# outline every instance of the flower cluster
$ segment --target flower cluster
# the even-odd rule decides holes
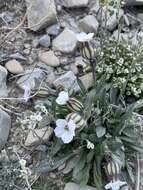
[[[104,46],[102,51],[100,55],[101,60],[96,69],[97,75],[99,77],[106,73],[106,81],[109,82],[113,83],[114,87],[119,88],[122,94],[125,88],[125,92],[126,96],[134,95],[136,97],[140,97],[143,92],[143,73],[142,75],[143,66],[142,62],[138,61],[138,57],[139,55],[134,51],[133,51],[129,45],[122,44],[118,44],[114,41],[110,41]]]

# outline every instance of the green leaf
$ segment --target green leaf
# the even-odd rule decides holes
[[[90,150],[88,154],[87,155],[87,161],[85,162],[90,163],[91,162],[95,154],[95,150]]]
[[[87,91],[82,81],[77,77],[77,82],[81,90],[82,95],[84,95],[85,96],[87,92]]]
[[[80,174],[86,163],[86,152],[82,152],[80,156],[80,158],[75,167],[73,170],[73,177],[74,179],[78,179],[78,177]]]
[[[133,169],[128,162],[127,160],[126,162],[126,168],[129,176],[133,184],[135,183],[135,177],[133,171]]]
[[[82,171],[81,172],[82,180],[81,178],[80,185],[85,186],[83,185],[87,185],[88,181],[89,181],[90,173],[91,164],[90,163],[86,164],[86,165]]]
[[[34,171],[37,172],[45,173],[46,172],[50,172],[56,169],[63,164],[69,159],[75,155],[75,153],[71,153],[70,155],[66,156],[63,158],[59,159],[58,157],[57,160],[54,161],[54,159],[51,163],[51,159],[48,163],[47,160],[43,161],[40,165],[34,168]]]
[[[96,161],[94,161],[93,168],[93,177],[94,183],[97,188],[97,189],[101,189],[102,187],[102,179],[101,175],[98,171]]]

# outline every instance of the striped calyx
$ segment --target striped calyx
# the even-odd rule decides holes
[[[91,61],[92,60],[95,58],[95,49],[88,43],[90,42],[82,42],[81,45],[80,51],[83,58]]]
[[[66,90],[65,89],[64,86],[60,85],[59,84],[56,88],[59,92],[62,91]]]
[[[67,102],[67,104],[66,104],[69,110],[75,112],[81,112],[83,109],[84,108],[82,103],[76,99],[74,98],[70,98]]]
[[[78,128],[84,127],[86,125],[86,121],[82,118],[82,116],[77,113],[71,113],[67,115],[66,120],[69,120],[67,121],[72,120],[73,120],[77,127]]]
[[[116,180],[121,171],[121,167],[119,163],[115,161],[110,161],[110,163],[109,161],[105,167],[105,171],[107,176],[113,179],[115,178]]]
[[[49,95],[49,92],[47,88],[42,88],[40,89],[35,91],[34,90],[32,94],[35,94],[36,97],[45,98]]]

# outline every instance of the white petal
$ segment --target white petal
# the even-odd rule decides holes
[[[126,182],[123,182],[119,180],[117,181],[108,183],[105,187],[105,189],[110,189],[111,188],[113,190],[119,190],[121,186],[127,184]]]
[[[73,139],[73,135],[69,132],[71,131],[66,131],[68,132],[63,133],[62,137],[61,137],[64,143],[66,144],[70,143]]]
[[[93,38],[94,34],[95,33],[91,33],[87,34],[83,32],[80,33],[76,35],[78,41],[80,42],[84,42],[89,41]]]
[[[68,123],[68,127],[70,132],[74,137],[75,135],[75,133],[76,125],[73,120],[70,119]]]
[[[67,121],[63,119],[58,119],[56,122],[56,126],[57,126],[54,130],[55,134],[57,137],[61,137],[63,134],[65,130],[64,131],[64,127],[67,125]]]
[[[56,99],[56,103],[60,105],[65,105],[66,103],[69,99],[69,97],[68,92],[62,91],[61,93],[60,91],[58,98]]]

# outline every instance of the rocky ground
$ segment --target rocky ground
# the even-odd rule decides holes
[[[73,87],[77,92],[79,87],[76,81],[77,76],[80,78],[87,89],[92,86],[92,74],[86,68],[86,64],[83,62],[78,50],[78,42],[75,34],[80,32],[95,33],[94,46],[97,50],[100,46],[100,35],[101,25],[104,24],[105,16],[104,11],[101,17],[100,5],[98,0],[55,0],[55,2],[52,0],[18,0],[4,1],[0,0],[0,5],[0,142],[1,158],[5,152],[5,148],[9,152],[11,159],[18,159],[12,152],[14,148],[21,158],[25,158],[31,166],[48,155],[45,153],[48,148],[47,143],[52,133],[52,129],[47,130],[43,128],[34,131],[39,137],[33,135],[33,132],[29,132],[28,128],[23,128],[19,125],[19,121],[24,114],[28,114],[32,107],[39,100],[43,99],[39,96],[48,96],[52,89],[60,85],[67,87]],[[112,7],[114,14],[107,16],[107,30],[109,37],[118,38],[117,30],[118,28],[118,19],[122,19],[120,40],[129,41],[135,46],[138,42],[139,37],[143,38],[143,2],[134,0],[126,0],[125,5],[119,9],[119,18],[116,17],[117,10]],[[46,179],[53,183],[51,187],[45,186],[46,190],[62,189],[67,179],[63,179],[63,174],[59,174],[51,173],[42,177],[42,181]],[[25,84],[29,86],[32,98],[26,103],[23,96],[25,88]],[[39,85],[51,89],[42,95],[35,94]],[[80,188],[72,183],[66,185],[65,190],[79,190]],[[96,188],[88,187],[83,190],[93,190]],[[36,182],[35,189],[41,189]]]

